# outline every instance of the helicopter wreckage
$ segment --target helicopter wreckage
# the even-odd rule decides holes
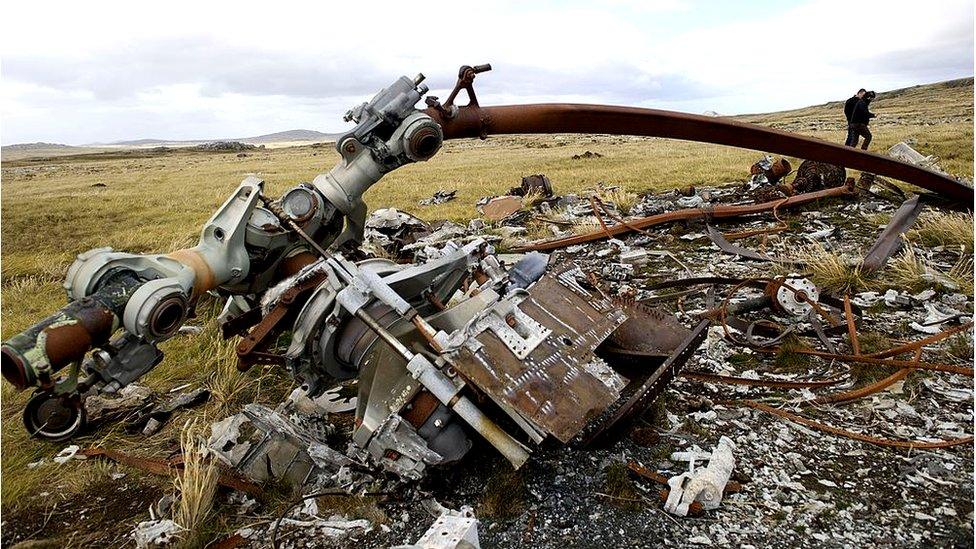
[[[237,351],[242,371],[256,364],[274,364],[286,369],[299,386],[286,404],[298,408],[319,398],[339,381],[359,380],[351,454],[405,478],[421,478],[427,467],[458,461],[472,448],[474,436],[484,439],[517,468],[530,458],[531,448],[549,438],[572,444],[598,443],[622,431],[663,390],[707,335],[710,318],[689,329],[666,313],[606,296],[582,268],[571,262],[550,263],[547,255],[531,251],[509,266],[500,260],[489,241],[448,242],[421,262],[407,265],[361,253],[368,212],[362,194],[393,169],[432,158],[446,140],[499,134],[596,133],[665,137],[744,147],[840,165],[909,182],[971,208],[973,188],[939,172],[884,156],[732,120],[638,108],[563,104],[480,107],[473,89],[475,75],[491,68],[462,66],[456,87],[443,104],[428,95],[424,111],[415,107],[428,92],[423,76],[402,77],[345,116],[357,125],[335,141],[341,159],[333,169],[274,198],[265,195],[261,179],[248,176],[204,226],[197,246],[165,254],[132,254],[101,247],[81,254],[69,268],[64,284],[69,304],[2,344],[2,374],[15,388],[36,390],[23,415],[30,434],[52,440],[68,440],[86,425],[84,401],[94,395],[118,393],[164,360],[158,344],[176,335],[202,296],[209,293],[227,300],[219,319],[225,338],[240,337]],[[226,461],[257,480],[284,475],[303,483],[326,462],[342,466],[349,458],[318,444],[290,422],[286,413],[253,405],[216,427],[210,446]],[[781,278],[768,281],[767,301],[805,313],[818,301],[817,290],[803,279]],[[534,246],[543,252],[644,227],[621,220],[594,235],[576,235]],[[272,432],[283,433],[292,450],[276,457],[277,470],[266,468]],[[780,208],[853,191],[848,187],[837,187],[776,202]],[[694,215],[715,218],[765,211],[749,205],[698,211]],[[263,437],[243,445],[238,435],[244,421],[255,425]],[[454,104],[461,90],[469,96],[468,106]],[[634,361],[656,365],[634,374]],[[275,344],[287,333],[286,346]]]

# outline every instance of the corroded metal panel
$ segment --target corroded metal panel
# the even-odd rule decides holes
[[[460,350],[455,360],[455,368],[478,387],[517,411],[540,428],[566,443],[579,432],[588,420],[598,415],[620,396],[617,392],[588,371],[585,366],[594,359],[593,350],[613,332],[626,318],[625,314],[608,299],[592,294],[577,284],[574,274],[579,272],[578,267],[565,264],[539,280],[528,292],[528,297],[518,305],[520,310],[552,332],[523,359],[519,359],[494,332],[487,330],[475,337],[482,346],[475,352],[466,347]]]

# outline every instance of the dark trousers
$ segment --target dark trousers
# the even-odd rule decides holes
[[[847,136],[845,142],[845,146],[855,146],[857,137],[850,122],[848,122],[847,131]]]
[[[867,150],[872,139],[872,135],[867,124],[859,124],[851,123],[848,127],[848,136],[845,145],[853,147],[857,147],[860,136],[864,138],[861,147],[863,150]]]

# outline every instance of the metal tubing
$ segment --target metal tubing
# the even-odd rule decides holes
[[[720,117],[712,117],[645,108],[576,104],[533,104],[485,107],[471,106],[459,108],[456,115],[449,118],[433,107],[424,111],[441,125],[446,139],[506,134],[538,134],[571,133],[633,135],[689,140],[745,148],[834,164],[896,179],[933,191],[969,209],[973,208],[974,196],[973,188],[944,174],[903,162],[887,156],[813,138]]]
[[[517,246],[512,250],[516,252],[535,251],[547,251],[610,237],[637,229],[644,229],[648,227],[670,222],[698,219],[716,219],[745,216],[772,210],[781,210],[806,204],[820,199],[850,195],[853,191],[845,186],[841,186],[803,194],[758,204],[748,204],[684,209],[631,220],[589,233],[576,235]]]
[[[416,355],[405,346],[391,333],[374,319],[363,307],[354,314],[361,320],[385,342],[406,360],[412,375],[445,405],[449,407],[482,436],[517,468],[526,462],[529,456],[527,449],[490,419],[468,398],[457,394],[457,386],[438,369],[431,365],[425,368],[410,369],[410,365]]]
[[[50,376],[67,365],[81,360],[92,347],[104,344],[120,325],[123,312],[131,294],[143,283],[130,271],[124,271],[109,277],[103,286],[90,296],[70,303],[58,311],[4,342],[0,350],[3,377],[19,390],[50,382]]]

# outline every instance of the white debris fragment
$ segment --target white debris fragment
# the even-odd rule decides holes
[[[890,307],[896,307],[907,306],[911,304],[911,298],[908,294],[900,293],[892,288],[886,291],[883,297],[886,305]]]
[[[937,293],[931,289],[927,289],[913,295],[912,298],[920,302],[924,302],[929,300]]]
[[[869,291],[856,294],[852,299],[852,302],[856,305],[863,308],[870,307],[882,299],[882,295],[877,292],[873,292]]]
[[[415,544],[397,546],[393,549],[480,549],[480,544],[477,526],[479,521],[475,517],[472,508],[467,505],[457,511],[445,509],[433,524]]]
[[[670,492],[664,507],[667,512],[680,516],[687,516],[690,505],[695,501],[700,501],[706,510],[716,509],[721,503],[724,489],[730,477],[735,464],[734,454],[735,444],[727,437],[723,436],[710,457],[708,466],[693,473],[684,473],[669,479]]]
[[[163,547],[173,545],[177,542],[177,536],[182,528],[171,519],[160,519],[156,520],[151,520],[138,523],[131,535],[136,544],[136,547],[142,549],[152,547]]]
[[[676,203],[679,207],[684,208],[696,208],[705,206],[705,201],[700,195],[694,195],[689,197],[682,197],[677,200]]]
[[[198,335],[203,332],[203,328],[201,326],[186,324],[177,329],[179,334],[188,335]]]
[[[80,449],[79,445],[70,445],[59,452],[52,460],[56,463],[62,465],[72,459],[86,459],[85,456],[76,456]]]
[[[821,240],[832,235],[835,231],[835,227],[832,227],[824,229],[804,234],[804,237],[810,240]]]
[[[958,317],[960,313],[946,313],[940,310],[935,304],[929,303],[923,303],[927,314],[921,322],[911,322],[910,327],[917,331],[928,334],[936,334],[942,332],[942,325],[949,320]]]

